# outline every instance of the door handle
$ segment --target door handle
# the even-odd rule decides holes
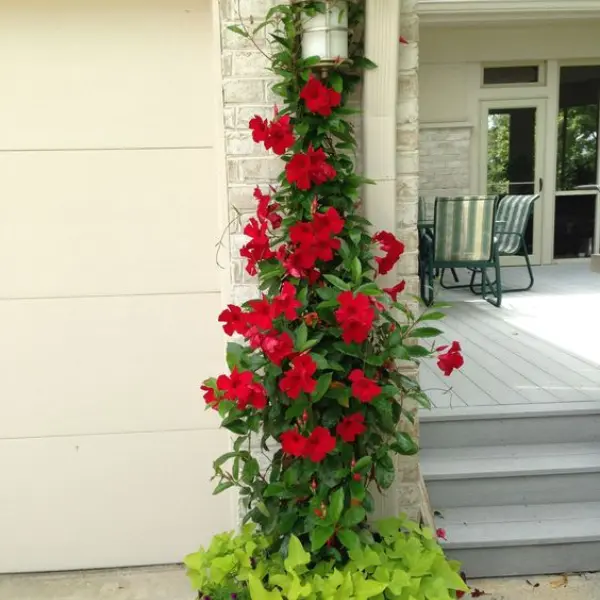
[[[540,177],[539,180],[539,192],[542,192],[543,190],[543,178]]]

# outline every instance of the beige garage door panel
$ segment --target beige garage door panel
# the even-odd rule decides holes
[[[0,471],[3,475],[0,490],[0,572],[33,571],[112,567],[124,565],[163,564],[178,562],[188,552],[207,542],[214,533],[233,528],[232,495],[212,497],[208,481],[213,457],[228,450],[228,437],[222,432],[181,432],[145,435],[100,436],[11,441],[0,441]]]
[[[0,380],[0,439],[78,434],[153,431],[196,428],[217,428],[219,424],[212,411],[206,411],[199,387],[201,381],[224,370],[224,336],[216,320],[221,303],[219,294],[37,301],[18,301],[0,302],[0,362],[2,369]]]
[[[12,0],[0,2],[0,79],[2,86],[0,97],[0,149],[131,147],[212,146],[214,137],[215,81],[212,64],[211,2],[207,0]]]
[[[215,244],[220,236],[213,153],[209,150],[182,150],[178,151],[129,151],[0,153],[0,298],[20,298],[80,295],[215,291],[220,287],[219,274],[215,262]]]

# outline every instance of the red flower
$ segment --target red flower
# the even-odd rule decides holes
[[[252,136],[255,143],[265,142],[269,133],[269,126],[268,121],[264,119],[258,115],[256,115],[249,121],[249,127],[252,131]]]
[[[335,178],[336,174],[336,170],[326,161],[327,157],[323,149],[314,150],[312,146],[309,146],[307,154],[310,160],[310,176],[311,180],[314,184],[319,185],[331,179]]]
[[[244,337],[248,340],[251,348],[254,349],[260,348],[266,336],[260,331],[258,327],[254,325],[254,326],[250,327],[246,333]]]
[[[404,44],[402,45],[407,45],[409,43],[404,36],[400,36],[399,39],[399,43]]]
[[[314,218],[315,227],[316,232],[325,231],[332,235],[336,235],[341,233],[344,227],[345,223],[344,219],[339,214],[337,210],[333,207],[329,207],[325,213],[315,213]]]
[[[253,372],[247,371],[239,372],[235,366],[230,375],[231,376],[223,375],[219,376],[217,380],[217,388],[224,393],[224,397],[229,400],[245,402],[250,397],[250,386],[253,382]]]
[[[254,191],[254,198],[258,201],[257,216],[260,222],[263,223],[267,221],[271,223],[274,230],[280,227],[282,222],[282,216],[276,212],[279,208],[279,204],[275,203],[270,203],[271,197],[268,195],[263,194],[259,187],[257,186]]]
[[[248,325],[246,315],[241,308],[235,305],[229,304],[227,308],[219,314],[218,321],[224,323],[223,328],[227,335],[231,336],[235,333],[243,335],[248,331]]]
[[[374,380],[367,378],[362,370],[356,369],[349,374],[349,379],[352,383],[351,389],[354,396],[362,403],[370,403],[377,396],[381,393],[381,387]]]
[[[315,235],[313,222],[300,221],[289,227],[290,240],[295,244],[309,246],[313,243]]]
[[[273,121],[268,131],[265,143],[265,147],[267,150],[272,149],[275,154],[282,155],[295,143],[295,139],[293,133],[290,123],[290,115],[286,115]]]
[[[339,106],[341,102],[341,94],[327,87],[315,77],[311,75],[308,81],[300,92],[300,96],[305,102],[306,107],[309,111],[326,117],[331,115],[333,107]]]
[[[383,288],[383,291],[388,294],[393,302],[397,302],[397,297],[399,293],[403,292],[406,286],[405,280],[403,280],[392,288]]]
[[[283,360],[289,357],[294,351],[294,344],[291,337],[288,333],[284,332],[275,337],[276,336],[266,336],[262,342],[261,346],[265,354],[275,365],[280,366]]]
[[[460,344],[456,341],[454,341],[449,348],[444,346],[437,348],[437,352],[444,352],[438,356],[437,365],[444,374],[446,376],[450,376],[455,369],[460,369],[464,364],[464,359],[461,352]],[[442,351],[446,350],[446,352]]]
[[[311,357],[307,354],[298,356],[291,361],[291,369],[286,371],[279,384],[280,389],[292,399],[297,399],[300,393],[304,392],[310,394],[314,391],[317,382],[312,377],[316,370],[317,366]]]
[[[290,282],[284,282],[283,284],[281,293],[273,299],[272,312],[274,318],[276,318],[283,314],[288,321],[294,321],[298,316],[297,310],[302,307],[302,303],[296,299],[296,289]]]
[[[304,453],[304,456],[314,462],[320,462],[331,452],[335,449],[336,445],[335,437],[324,427],[319,426],[315,428],[306,442]]]
[[[268,299],[264,296],[259,300],[252,300],[247,303],[251,307],[251,311],[247,315],[247,321],[250,325],[254,325],[261,329],[267,330],[271,329],[273,325],[272,318],[272,307]]]
[[[447,541],[447,539],[446,530],[442,528],[438,528],[436,531],[436,536],[439,540],[440,539]]]
[[[317,312],[310,312],[312,313],[307,313],[303,318],[304,322],[310,327],[311,327],[319,322],[319,317]]]
[[[378,270],[379,274],[385,274],[391,271],[403,253],[405,248],[403,243],[398,240],[392,233],[383,231],[378,233],[373,237],[373,241],[379,243],[381,248],[386,254],[384,257],[376,257],[375,259],[378,264]]]
[[[335,313],[336,319],[342,328],[342,337],[344,342],[348,344],[354,342],[361,343],[367,339],[375,317],[375,313],[372,307],[368,296],[360,293],[355,297],[351,291],[345,291],[340,294],[337,299],[341,307]]]
[[[311,247],[312,250],[316,258],[325,261],[331,261],[334,256],[334,251],[340,250],[341,242],[339,239],[330,237],[329,232],[324,231],[317,234]]]
[[[218,410],[218,403],[220,402],[220,398],[218,398],[214,389],[203,384],[200,389],[204,392],[203,396],[205,401],[207,405],[212,406],[213,409]]]
[[[336,432],[345,442],[350,443],[354,442],[359,434],[360,435],[366,431],[366,427],[364,424],[364,414],[356,413],[344,418],[336,427]]]
[[[251,275],[256,275],[257,271],[256,267],[258,262],[272,258],[276,255],[271,251],[267,234],[267,222],[259,222],[252,217],[244,229],[244,234],[252,239],[240,251],[241,256],[248,259],[246,270]]]
[[[322,148],[315,151],[312,146],[308,148],[307,153],[296,153],[287,164],[285,168],[287,181],[291,184],[295,184],[299,190],[309,190],[312,184],[319,185],[335,177],[337,173],[333,167],[326,162],[326,155]]]
[[[291,184],[295,183],[297,188],[300,190],[309,190],[311,186],[311,163],[310,158],[305,154],[299,153],[294,155],[286,165],[285,169],[288,182]]]
[[[300,434],[297,430],[290,430],[281,434],[280,439],[283,452],[292,456],[301,457],[304,455],[306,449],[307,439]]]
[[[238,400],[238,408],[241,410],[245,410],[249,404],[256,409],[261,410],[265,408],[267,404],[267,397],[265,388],[259,383],[253,383],[248,386],[249,392],[247,398]]]

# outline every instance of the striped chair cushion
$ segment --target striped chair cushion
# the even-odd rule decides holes
[[[497,234],[498,250],[500,254],[507,255],[514,255],[519,251],[521,239],[518,235],[511,235],[509,234],[501,235],[503,231],[512,232],[519,234],[524,235],[527,227],[533,204],[538,197],[539,199],[539,194],[534,195],[509,195],[502,198],[499,203],[496,217],[497,225]]]
[[[492,257],[495,207],[497,196],[466,196],[453,198],[437,197],[435,204],[435,242],[434,261],[439,262],[488,262]]]

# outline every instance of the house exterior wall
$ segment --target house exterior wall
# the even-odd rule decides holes
[[[218,90],[211,6],[206,0],[26,0],[4,1],[0,8],[0,75],[4,86],[0,99],[0,315],[2,376],[0,380],[0,533],[0,572],[37,571],[174,563],[216,533],[234,526],[233,506],[212,495],[209,482],[213,457],[229,449],[229,441],[214,414],[205,412],[198,390],[199,381],[224,369],[223,336],[215,317],[222,306],[220,273],[214,262],[214,242],[220,234],[215,123]]]
[[[574,61],[580,64],[595,60],[600,64],[600,53],[597,42],[600,31],[600,20],[583,22],[571,21],[540,24],[519,23],[504,26],[500,23],[465,27],[436,25],[421,28],[420,99],[421,125],[421,192],[425,195],[447,195],[485,192],[479,179],[480,113],[480,100],[523,98],[523,94],[514,88],[481,88],[483,64],[521,64],[528,61]],[[546,84],[529,87],[526,93],[530,98],[544,98],[549,100],[549,110],[553,109],[552,103],[557,101],[557,91],[551,87],[551,73],[547,73]],[[551,137],[555,133],[547,126],[545,133]],[[546,183],[551,174],[546,173]],[[551,191],[545,186],[549,196]]]

